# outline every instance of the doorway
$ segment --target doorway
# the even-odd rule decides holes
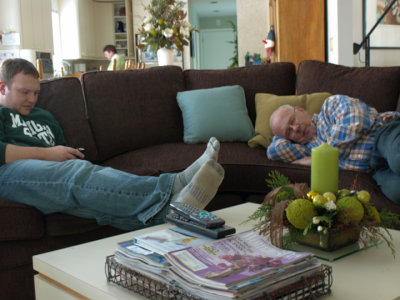
[[[193,27],[199,29],[199,32],[193,32],[191,44],[191,68],[196,69],[227,69],[232,63],[232,58],[237,54],[235,42],[237,41],[235,28],[237,23],[236,4],[236,0],[216,0],[212,1],[196,0],[188,0],[189,21]]]
[[[235,46],[232,42],[235,38],[233,29],[206,29],[200,31],[200,69],[224,69],[228,68],[231,64],[230,60],[235,54]]]

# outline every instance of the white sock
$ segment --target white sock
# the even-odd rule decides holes
[[[192,179],[181,191],[177,193],[172,196],[171,202],[180,202],[188,204],[201,209],[204,209],[207,205],[214,197],[224,177],[224,170],[220,164],[215,161],[210,159],[204,164],[202,166]]]
[[[172,191],[173,194],[177,193],[183,189],[187,185],[202,166],[206,162],[211,159],[217,162],[220,146],[219,142],[215,137],[211,137],[207,145],[205,152],[194,162],[188,167],[184,170],[176,175],[173,186]]]

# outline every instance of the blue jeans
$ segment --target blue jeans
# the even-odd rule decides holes
[[[62,162],[56,162],[28,159],[6,164],[0,167],[0,197],[35,207],[45,214],[60,212],[84,218],[95,218],[100,225],[108,225],[127,230],[135,230],[150,225],[156,225],[164,222],[164,218],[167,213],[175,174],[163,174],[158,177],[146,176],[139,176],[107,167],[96,165],[84,160],[75,159]]]
[[[400,181],[400,120],[392,121],[387,125],[379,129],[376,135],[376,140],[371,159],[370,161],[370,165],[373,171],[373,177],[385,195],[394,202],[400,204],[400,195],[399,191]]]

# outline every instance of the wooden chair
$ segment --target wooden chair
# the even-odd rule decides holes
[[[138,62],[137,65],[137,69],[145,69],[146,66],[144,62]]]
[[[61,77],[75,77],[79,79],[80,79],[84,72],[78,72],[70,74],[65,74],[64,69],[65,68],[61,67]]]
[[[112,61],[112,70],[115,71],[116,69],[117,60],[115,59],[113,60]]]
[[[85,72],[77,72],[75,73],[69,74],[66,76],[75,77],[79,79],[81,78],[84,73]]]
[[[131,69],[135,69],[134,61],[130,59],[129,59],[125,61],[125,70]]]
[[[43,78],[43,68],[42,61],[39,57],[36,62],[38,64],[36,65],[39,75],[39,79],[42,80]]]

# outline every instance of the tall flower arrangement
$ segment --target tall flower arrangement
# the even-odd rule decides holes
[[[187,13],[183,11],[184,2],[175,0],[152,0],[150,5],[145,8],[147,14],[138,32],[142,35],[142,40],[140,41],[139,48],[150,47],[150,51],[154,52],[163,47],[170,49],[172,49],[174,45],[179,51],[183,51],[183,46],[188,44],[190,32],[194,30],[191,28],[191,24],[185,20]]]

